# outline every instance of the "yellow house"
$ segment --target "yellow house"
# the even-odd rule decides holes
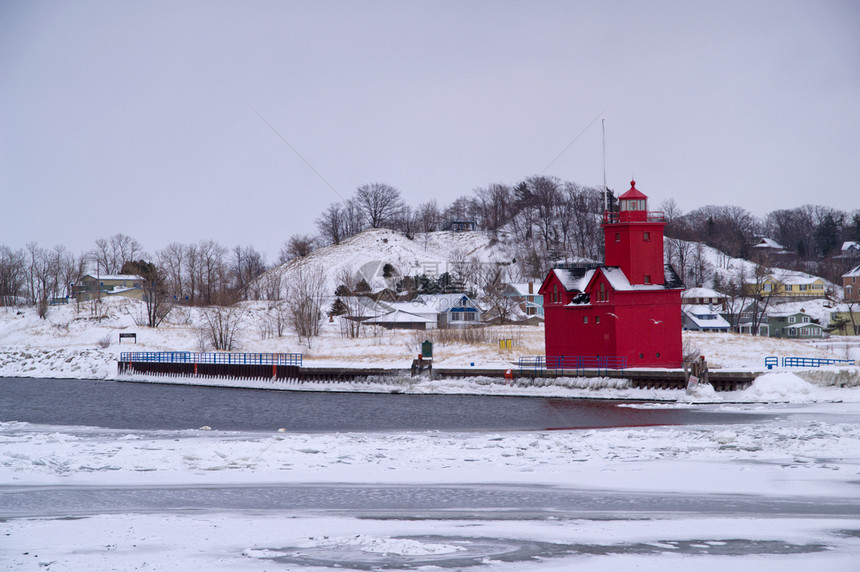
[[[758,284],[754,281],[745,281],[744,290],[747,295],[771,296],[804,297],[804,298],[815,297],[822,298],[826,296],[826,281],[821,278],[809,275],[796,273],[798,274],[790,274],[780,277],[769,275]]]
[[[860,307],[855,304],[849,305],[840,305],[831,312],[829,332],[836,335],[860,335]]]
[[[74,288],[74,293],[79,301],[89,301],[95,298],[102,297],[122,296],[142,300],[144,296],[143,286],[144,280],[141,276],[133,275],[108,275],[94,276],[87,273]]]

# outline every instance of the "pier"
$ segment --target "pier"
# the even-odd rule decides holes
[[[298,382],[343,382],[362,381],[374,377],[409,376],[409,368],[371,367],[321,367],[305,365],[301,354],[279,354],[168,352],[123,352],[118,361],[118,372],[122,374],[144,374],[276,379],[292,380]],[[544,378],[571,377],[629,379],[634,388],[684,389],[686,385],[684,371],[680,369],[640,368],[625,369],[583,368],[575,370],[559,369],[521,370],[514,368],[481,368],[471,367],[449,368],[435,366],[432,373],[433,379],[449,379],[475,377],[508,378],[508,382],[517,385],[531,385]],[[723,370],[710,370],[710,382],[716,391],[733,391],[748,388],[761,372]]]

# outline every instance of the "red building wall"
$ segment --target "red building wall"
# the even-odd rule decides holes
[[[658,222],[639,222],[635,223],[603,224],[605,243],[605,265],[621,267],[631,284],[663,284],[664,276],[663,229],[666,223]],[[646,280],[647,275],[651,280]]]
[[[614,291],[606,278],[600,273],[587,290],[590,300],[588,304],[566,305],[565,298],[555,304],[545,302],[545,347],[547,356],[625,356],[629,367],[680,367],[682,363],[682,327],[680,289]],[[600,283],[604,283],[607,301],[599,301]],[[551,275],[546,283],[551,289],[559,280]]]

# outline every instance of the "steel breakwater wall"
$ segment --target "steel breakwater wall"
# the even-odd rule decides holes
[[[387,378],[408,378],[409,370],[390,368],[333,368],[286,365],[187,363],[175,363],[118,361],[118,372],[124,375],[143,374],[248,378],[282,380],[297,382],[358,382],[371,380],[382,383]],[[556,378],[600,378],[613,379],[621,383],[627,379],[633,388],[684,389],[686,384],[683,370],[644,369],[577,371],[542,371],[540,376],[520,373],[515,370],[476,368],[435,368],[432,372],[433,379],[448,379],[478,377],[504,379],[508,371],[509,383],[526,386],[566,385],[554,382]],[[763,372],[710,370],[710,384],[718,391],[732,391],[746,389]]]

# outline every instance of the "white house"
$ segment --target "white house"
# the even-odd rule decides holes
[[[682,315],[683,329],[686,330],[710,332],[729,332],[731,328],[729,323],[718,312],[717,307],[712,304],[707,305],[701,304],[682,304]]]
[[[479,324],[482,311],[466,294],[437,294],[429,295],[425,294],[417,296],[415,300],[421,302],[437,312],[437,327],[444,329],[450,327],[461,327]]]

